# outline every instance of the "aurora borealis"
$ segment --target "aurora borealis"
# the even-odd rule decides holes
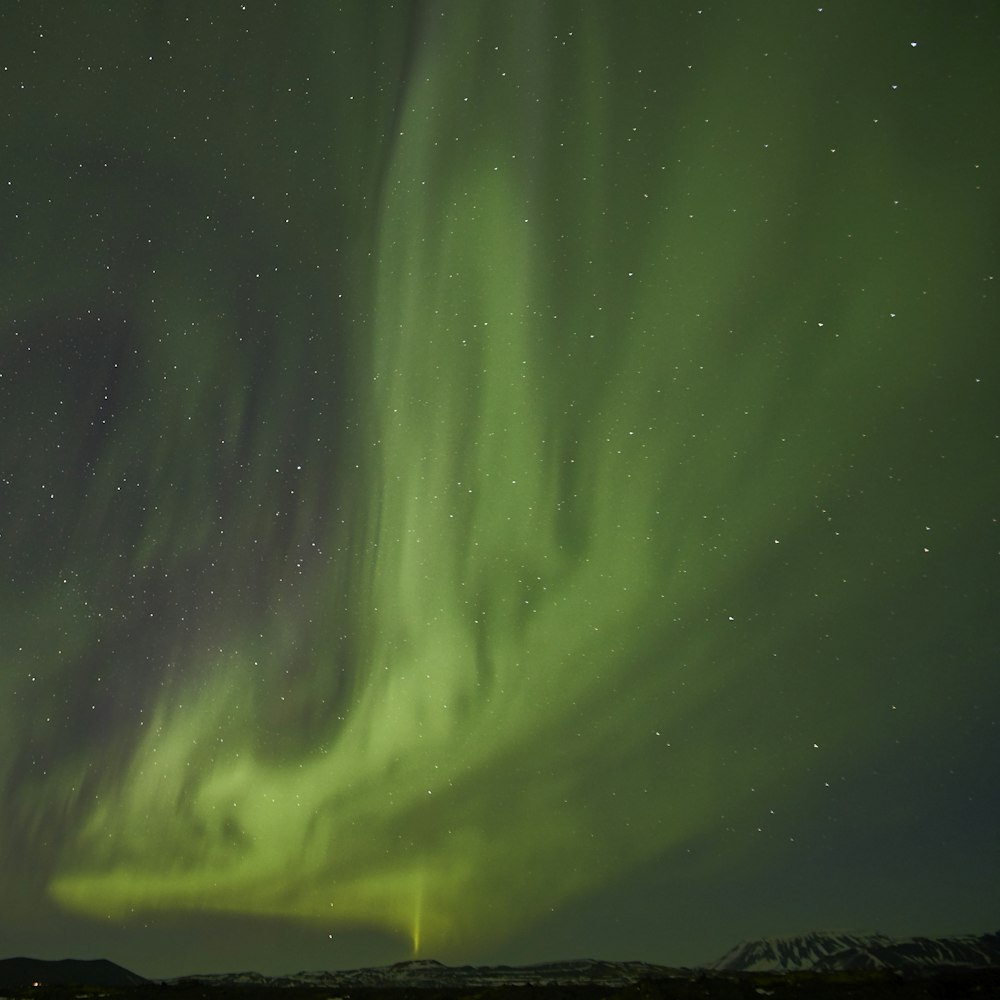
[[[588,955],[688,964],[714,959],[742,937],[829,927],[935,934],[997,927],[1000,721],[997,325],[1000,14],[992,3],[690,3],[511,0],[177,3],[8,3],[0,12],[3,160],[0,227],[0,952],[50,957],[103,955],[149,976],[232,968],[335,968],[426,955],[446,961],[521,961]]]

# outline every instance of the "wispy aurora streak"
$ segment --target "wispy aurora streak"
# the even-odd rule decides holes
[[[141,737],[103,779],[66,760],[60,780],[95,791],[66,840],[49,890],[62,905],[95,916],[192,909],[288,916],[327,926],[368,925],[411,939],[414,949],[446,958],[497,940],[652,857],[684,851],[695,838],[765,822],[766,796],[825,781],[879,735],[851,736],[893,677],[869,671],[882,641],[919,643],[928,635],[920,610],[882,635],[878,599],[921,573],[921,509],[906,506],[892,524],[872,524],[853,490],[880,471],[888,440],[905,467],[923,447],[893,423],[962,362],[944,348],[913,353],[912,332],[935,308],[896,335],[889,312],[923,277],[880,273],[882,221],[893,192],[891,149],[872,145],[883,181],[857,167],[864,203],[851,229],[852,253],[810,272],[801,261],[838,232],[842,207],[826,202],[804,234],[784,219],[801,164],[751,146],[739,129],[673,130],[668,110],[687,101],[678,119],[703,120],[692,104],[747,120],[750,98],[707,81],[695,98],[658,62],[656,38],[599,6],[582,7],[569,45],[536,51],[553,33],[550,13],[516,23],[479,2],[429,10],[379,194],[372,316],[358,336],[356,465],[318,470],[323,455],[310,455],[305,505],[339,491],[360,493],[351,523],[326,522],[320,548],[339,557],[307,578],[301,605],[252,620],[217,620],[219,654],[197,653],[156,696]],[[145,560],[196,550],[217,513],[148,526]],[[894,559],[893,579],[873,571],[862,599],[840,597],[846,575]],[[826,640],[831,620],[851,614],[861,636],[849,652]],[[787,136],[798,114],[795,97],[776,96],[772,112]],[[928,483],[956,518],[977,502]],[[237,507],[227,543],[238,547],[251,514]],[[234,386],[227,424],[253,420]],[[291,661],[292,710],[276,704]],[[291,535],[305,541],[320,518],[303,516]],[[933,699],[927,690],[909,708],[912,727]],[[709,156],[721,164],[714,176],[691,168]],[[766,273],[754,263],[766,251],[779,261]],[[274,727],[297,733],[274,750]],[[604,66],[645,66],[644,77]],[[205,369],[226,366],[206,348]]]

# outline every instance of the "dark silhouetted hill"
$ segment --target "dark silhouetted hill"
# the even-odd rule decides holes
[[[123,987],[142,985],[148,980],[106,959],[86,960],[68,959],[51,961],[24,957],[0,959],[0,987],[9,989],[30,987],[34,985],[53,986]]]

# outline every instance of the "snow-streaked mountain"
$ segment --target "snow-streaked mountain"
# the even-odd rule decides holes
[[[561,986],[580,985],[627,986],[646,981],[689,977],[692,971],[637,961],[604,961],[589,959],[541,963],[524,966],[448,966],[431,959],[415,959],[381,967],[334,971],[305,971],[272,977],[255,972],[221,973],[185,976],[167,982],[216,986],[319,987],[344,993],[353,988],[376,987],[477,989],[502,986]],[[928,972],[944,968],[1000,968],[1000,933],[956,937],[896,939],[880,933],[818,932],[769,938],[741,943],[710,967],[719,973],[789,971],[831,972],[840,970],[891,969]]]
[[[267,976],[254,972],[193,975],[170,981],[175,983],[196,981],[203,984],[220,986],[261,985],[276,987],[311,986],[342,990],[353,987],[464,988],[517,985],[564,985],[597,984],[609,986],[627,986],[645,979],[677,975],[677,970],[644,962],[584,960],[550,962],[524,966],[448,966],[431,959],[414,959],[383,967],[335,971],[306,971],[280,976]]]
[[[815,969],[817,962],[839,954],[862,949],[874,944],[887,945],[892,944],[892,939],[882,934],[862,934],[846,932],[814,932],[809,934],[770,937],[741,943],[724,955],[713,967],[718,970],[741,971],[794,971]]]
[[[710,969],[689,970],[636,961],[570,960],[519,966],[448,966],[431,959],[413,959],[382,967],[332,971],[307,971],[275,976],[252,972],[196,974],[158,982],[225,987],[316,987],[344,993],[353,988],[398,988],[478,989],[507,986],[556,986],[596,985],[614,988],[657,980],[689,979],[694,975],[704,976]],[[878,933],[815,932],[743,942],[709,968],[721,974],[764,972],[882,970],[927,973],[948,969],[1000,969],[1000,932],[936,938],[915,937],[899,939]],[[61,985],[130,987],[151,982],[107,960],[81,960],[47,961],[24,958],[0,959],[0,986]]]
[[[895,939],[880,933],[816,932],[807,934],[767,938],[742,943],[723,956],[712,968],[722,971],[825,971],[878,969],[927,970],[944,967],[980,968],[1000,965],[1000,933],[954,937]]]

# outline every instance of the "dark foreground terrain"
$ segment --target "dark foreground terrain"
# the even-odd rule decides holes
[[[0,1000],[190,1000],[693,1000],[700,997],[715,1000],[763,1000],[821,1000],[825,998],[862,998],[866,1000],[952,1000],[1000,998],[1000,969],[944,970],[922,975],[878,971],[823,973],[718,973],[694,970],[681,972],[676,976],[617,987],[604,985],[540,986],[505,986],[471,990],[449,989],[364,988],[341,992],[332,989],[259,987],[254,986],[220,987],[192,981],[166,985],[153,983],[121,988],[50,986],[7,988],[0,991]]]

